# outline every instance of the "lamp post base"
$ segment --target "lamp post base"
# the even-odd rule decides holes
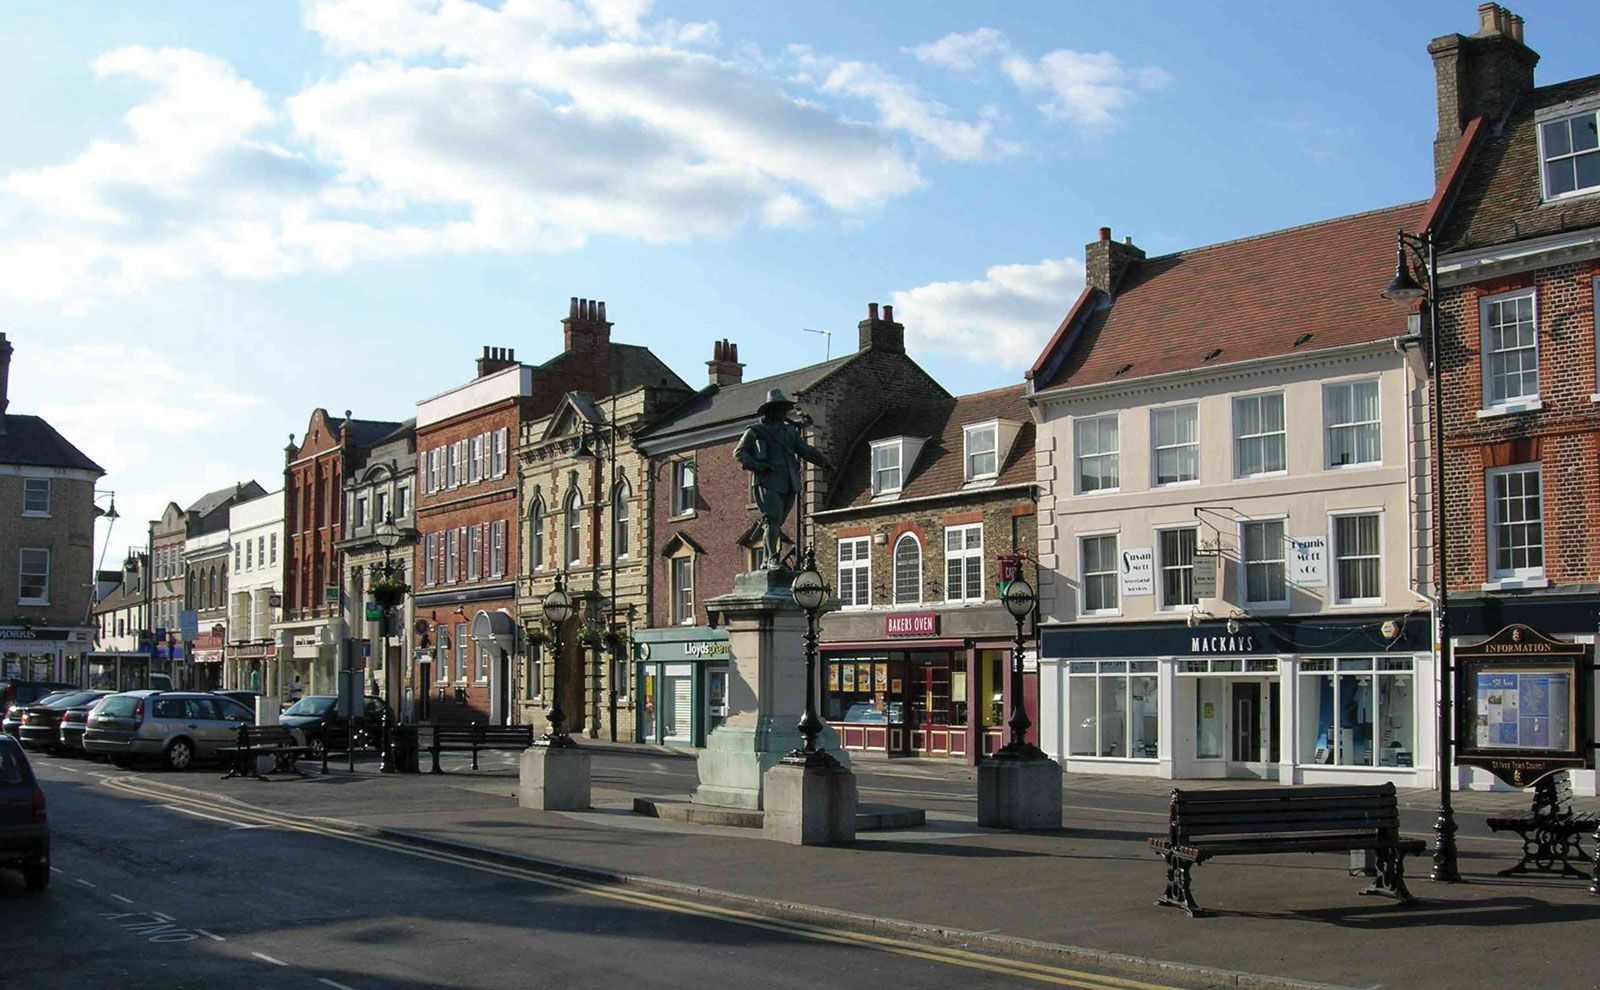
[[[828,845],[854,842],[858,796],[855,777],[849,770],[835,763],[828,765],[812,765],[789,763],[787,759],[765,773],[765,813],[763,819],[763,833],[765,838],[796,845]]]
[[[548,811],[567,811],[586,810],[591,807],[591,771],[589,751],[575,746],[535,746],[523,751],[521,758],[517,806]]]
[[[978,765],[978,824],[987,827],[1017,830],[1059,830],[1062,824],[1062,774],[1060,765],[1040,752],[1036,758],[1002,754],[1004,750]]]

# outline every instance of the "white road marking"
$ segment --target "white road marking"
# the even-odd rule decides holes
[[[133,900],[118,894],[113,893],[109,896],[126,904],[134,904]]]
[[[49,870],[53,873],[59,874],[63,872],[60,868],[58,868],[51,866]]]
[[[209,814],[178,805],[164,803],[161,807],[197,818],[230,825],[237,829],[257,829],[265,826],[255,824],[248,824],[224,817]]]
[[[78,768],[71,767],[59,764],[49,764],[53,769],[57,769],[69,772],[81,772]]]
[[[76,882],[87,887],[94,888],[98,886],[96,884],[80,878],[75,878],[75,882]]]
[[[216,941],[226,941],[225,938],[202,928],[195,928],[193,930],[210,939]]]
[[[326,978],[319,978],[319,982],[324,984],[337,990],[355,990],[347,985]]]
[[[251,955],[271,964],[287,968],[290,964],[259,952],[252,952]]]
[[[165,922],[171,922],[175,919],[171,917],[158,912],[148,912],[151,916]]]

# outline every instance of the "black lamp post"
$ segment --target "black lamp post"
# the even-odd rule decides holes
[[[403,539],[403,533],[395,524],[391,513],[374,528],[374,537],[385,553],[380,573],[386,586],[381,596],[375,592],[374,599],[381,609],[380,634],[384,673],[383,696],[385,706],[380,772],[391,773],[396,771],[393,748],[392,713],[388,710],[394,701],[390,687],[391,674],[389,642],[393,609],[404,600],[404,593],[393,586],[396,570],[391,558],[392,552]]]
[[[569,748],[578,746],[565,729],[565,717],[562,707],[562,626],[572,616],[574,609],[573,600],[565,589],[562,575],[557,573],[553,590],[544,597],[542,604],[543,613],[552,630],[553,683],[552,688],[553,698],[548,713],[550,729],[541,741],[542,745],[552,748]]]
[[[801,569],[790,584],[793,601],[806,613],[807,629],[805,636],[805,708],[798,727],[804,741],[802,746],[781,759],[785,764],[816,768],[839,766],[833,755],[817,748],[817,738],[825,727],[816,710],[817,617],[828,596],[827,587],[816,567],[814,549],[808,546],[804,554]]]
[[[1438,817],[1434,826],[1436,840],[1431,879],[1443,882],[1459,882],[1456,830],[1452,804],[1453,741],[1453,679],[1448,601],[1447,548],[1445,538],[1444,470],[1444,422],[1442,412],[1442,377],[1437,304],[1437,265],[1435,245],[1431,229],[1417,236],[1402,230],[1397,235],[1396,272],[1390,284],[1381,292],[1382,297],[1408,307],[1420,298],[1423,302],[1422,317],[1427,322],[1433,450],[1432,499],[1437,624],[1436,662],[1438,669],[1436,768],[1439,793]],[[1426,284],[1419,284],[1412,275],[1409,253],[1423,272]]]
[[[1019,574],[1006,584],[1002,597],[1003,604],[1015,620],[1015,634],[1010,675],[1011,710],[1008,722],[1011,732],[1010,741],[993,756],[998,759],[1025,760],[1045,759],[1046,755],[1035,745],[1025,741],[1026,731],[1032,724],[1025,711],[1023,682],[1024,622],[1036,606],[1036,595],[1032,586]]]

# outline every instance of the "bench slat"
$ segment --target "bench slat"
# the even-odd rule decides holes
[[[1328,798],[1343,800],[1358,800],[1365,797],[1395,795],[1395,789],[1391,782],[1379,785],[1337,785],[1315,786],[1296,785],[1291,787],[1236,788],[1215,790],[1190,790],[1176,789],[1172,792],[1174,800],[1191,805],[1201,805],[1236,801],[1255,802],[1294,801]]]

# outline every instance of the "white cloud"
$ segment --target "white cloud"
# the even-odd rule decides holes
[[[950,352],[982,363],[1024,368],[1034,360],[1084,286],[1084,265],[1078,259],[1066,258],[1031,263],[990,266],[982,280],[936,282],[892,293],[892,301],[915,347]]]
[[[973,73],[994,56],[1009,53],[1010,45],[1003,33],[993,28],[983,27],[964,34],[953,32],[936,41],[901,49],[923,63],[956,72]]]
[[[1014,55],[1004,60],[1004,70],[1018,87],[1027,91],[1043,91],[1047,99],[1038,107],[1044,115],[1080,126],[1107,125],[1133,98],[1136,91],[1160,88],[1170,82],[1171,75],[1159,68],[1128,69],[1110,52],[1081,52],[1062,49],[1050,52],[1036,60]]]

